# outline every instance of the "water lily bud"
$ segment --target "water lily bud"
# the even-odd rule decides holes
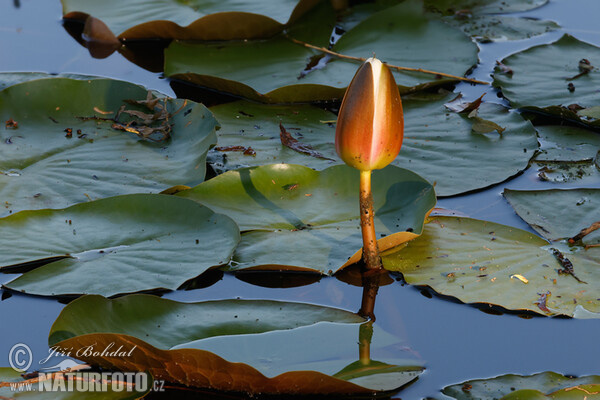
[[[389,67],[376,58],[370,58],[359,68],[346,92],[339,112],[336,131],[336,149],[339,156],[347,164],[362,171],[367,171],[384,168],[397,157],[401,147],[403,138],[403,113],[401,101],[397,86]]]

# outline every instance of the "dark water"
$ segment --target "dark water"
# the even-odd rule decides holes
[[[438,391],[445,386],[475,378],[484,378],[510,373],[528,374],[545,371],[577,375],[600,374],[600,348],[598,344],[600,321],[536,317],[528,320],[515,315],[489,315],[475,308],[435,297],[425,297],[418,289],[396,283],[380,288],[375,311],[378,325],[400,336],[426,363],[427,369],[418,381],[395,396],[407,399],[416,399],[428,396],[443,397]],[[0,7],[0,71],[39,71],[53,73],[75,73],[105,76],[134,82],[170,95],[174,95],[168,83],[157,74],[142,70],[116,53],[104,60],[92,59],[86,49],[77,44],[62,28],[59,0],[21,0],[19,9],[6,0]],[[240,297],[247,299],[274,299],[315,303],[354,310],[360,307],[361,290],[332,278],[324,278],[310,285],[284,289],[259,287],[227,275],[209,288],[171,293],[164,297],[184,301],[194,301]],[[600,13],[600,0],[551,0],[551,4],[522,15],[555,20],[563,26],[562,30],[524,41],[506,42],[481,45],[480,64],[471,77],[489,81],[495,61],[531,45],[551,42],[557,39],[566,31],[583,40],[600,46],[600,30],[596,21]],[[8,366],[8,353],[13,344],[23,342],[30,346],[37,361],[47,356],[47,335],[51,325],[63,307],[58,301],[14,294],[0,303],[0,366]],[[472,217],[528,229],[527,225],[517,217],[501,195],[503,188],[533,189],[577,187],[577,183],[560,185],[541,182],[533,171],[526,171],[523,175],[478,193],[440,200],[438,206],[459,211]],[[492,89],[463,84],[458,87],[469,98],[477,98],[485,89],[488,100],[496,99]],[[7,282],[12,276],[0,276],[0,282]],[[600,182],[595,182],[592,187],[600,187]]]

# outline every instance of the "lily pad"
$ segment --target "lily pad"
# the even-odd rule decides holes
[[[541,6],[549,2],[546,0],[457,0],[425,0],[425,4],[428,9],[434,11],[439,12],[445,15],[452,15],[462,11],[467,11],[476,14],[499,14],[515,12],[524,12]]]
[[[473,132],[474,119],[464,115],[448,111],[444,105],[453,95],[430,97],[408,97],[403,101],[405,118],[405,135],[402,149],[394,164],[414,171],[436,184],[436,192],[443,197],[478,189],[503,181],[527,168],[530,157],[538,146],[534,128],[519,116],[498,105],[484,103],[479,107],[478,118],[491,121],[505,129],[502,135],[496,133],[481,135]],[[217,172],[249,166],[256,166],[276,162],[300,164],[316,169],[322,169],[333,164],[342,163],[336,153],[334,144],[336,115],[308,105],[274,106],[240,101],[210,108],[223,126],[217,134],[219,145],[211,151],[209,160]],[[280,138],[280,122],[291,135],[302,143],[310,146],[324,158],[320,158],[299,153],[282,145]]]
[[[473,219],[450,217],[436,217],[431,223],[427,224],[422,235],[407,244],[405,248],[391,252],[383,257],[384,267],[389,270],[401,272],[407,282],[414,285],[426,285],[443,295],[455,297],[466,303],[486,303],[498,305],[510,310],[523,310],[548,315],[578,316],[578,308],[589,311],[588,317],[600,318],[600,301],[597,287],[600,283],[600,271],[597,266],[600,261],[600,249],[592,248],[587,251],[577,247],[570,249],[565,246],[553,245],[531,233],[507,226]],[[554,250],[572,263],[575,276],[560,272],[565,269],[554,254]]]
[[[401,340],[376,328],[370,347],[372,354],[378,354],[387,349],[388,358],[401,364],[388,366],[371,375],[370,384],[352,383],[353,378],[344,379],[333,377],[347,362],[356,360],[358,356],[357,339],[364,319],[355,314],[342,310],[307,304],[260,300],[226,300],[195,303],[181,303],[145,295],[134,295],[112,300],[96,296],[85,296],[71,303],[64,309],[52,328],[49,339],[49,346],[81,348],[93,343],[99,347],[112,342],[131,351],[130,357],[87,356],[81,357],[87,362],[107,368],[134,370],[147,370],[156,378],[197,388],[267,394],[362,394],[394,389],[417,377],[423,369],[418,360],[393,358],[408,352],[398,351]],[[111,318],[90,318],[99,313]],[[381,386],[384,380],[388,386]]]
[[[14,121],[15,125],[0,132],[0,196],[3,206],[0,216],[26,209],[59,208],[82,202],[121,194],[158,192],[179,183],[196,184],[204,180],[206,152],[216,141],[215,130],[216,122],[211,113],[204,106],[187,100],[163,99],[157,102],[153,111],[142,104],[129,104],[128,99],[144,104],[150,95],[147,90],[139,86],[120,81],[105,79],[80,80],[61,78],[32,80],[0,90],[0,121]],[[142,138],[146,129],[155,129],[159,135],[150,140]],[[128,113],[146,115],[155,120],[145,121]],[[122,106],[126,107],[116,123],[116,116]]]
[[[404,142],[399,157],[394,161],[395,165],[408,168],[436,183],[436,192],[441,196],[448,196],[483,188],[503,181],[517,174],[528,167],[529,160],[538,146],[533,126],[517,114],[497,104],[482,103],[477,110],[477,118],[471,118],[465,114],[450,112],[443,104],[451,100],[452,95],[440,99],[433,100],[427,97],[404,102],[405,121]],[[474,128],[475,123],[482,120],[488,121],[504,130],[502,135],[495,131],[485,134],[475,133]]]
[[[113,34],[122,39],[152,39],[225,40],[268,37],[282,30],[285,24],[292,23],[317,4],[319,0],[282,0],[274,4],[268,0],[250,1],[217,1],[195,0],[183,2],[172,0],[136,0],[124,2],[116,0],[109,0],[101,3],[91,0],[62,0],[64,18],[85,20],[89,15],[101,20]]]
[[[0,72],[0,90],[4,89],[7,87],[32,80],[48,78],[64,78],[84,80],[101,79],[101,77],[95,76],[72,74],[62,74],[52,75],[47,73],[39,72]]]
[[[345,165],[332,166],[320,172],[304,166],[285,164],[276,164],[230,171],[176,195],[194,200],[234,219],[243,231],[242,240],[235,253],[231,269],[276,269],[316,271],[325,274],[331,274],[343,266],[359,260],[362,238],[360,230],[358,201],[359,187],[359,171]],[[379,236],[380,249],[388,249],[417,236],[421,233],[425,216],[431,211],[435,204],[435,194],[431,185],[413,172],[392,166],[373,172],[373,189],[376,230]]]
[[[170,77],[262,102],[302,102],[341,99],[359,64],[352,60],[335,58],[293,42],[283,34],[267,40],[211,44],[203,43],[173,42],[165,52],[165,74]],[[477,62],[477,47],[462,32],[424,14],[421,2],[407,1],[394,7],[386,9],[369,17],[343,35],[333,47],[334,51],[350,56],[367,58],[376,53],[377,57],[389,63],[406,67],[427,69],[461,76]],[[311,18],[301,30],[298,26],[289,32],[290,36],[320,46],[327,46],[331,30],[325,30]],[[393,72],[402,92],[414,91],[416,86],[440,84],[449,80],[436,81],[436,76],[413,72]],[[245,68],[238,68],[241,63]]]
[[[239,240],[239,230],[232,220],[194,202],[166,195],[137,194],[114,197],[76,205],[60,210],[25,211],[0,219],[0,245],[3,254],[1,272],[18,272],[45,263],[4,285],[11,289],[31,294],[51,296],[93,293],[107,296],[158,289],[176,289],[186,281],[199,275],[211,267],[228,263],[232,253]]]
[[[461,1],[437,0],[426,0],[425,5],[428,10],[444,15],[443,20],[451,25],[463,30],[467,34],[482,42],[487,42],[493,40],[521,40],[559,28],[559,25],[552,21],[545,21],[500,14],[527,11],[538,7],[547,3],[547,0],[465,0]]]
[[[600,189],[577,189],[563,190],[557,189],[534,191],[525,191],[504,189],[504,195],[518,215],[542,236],[552,241],[567,239],[575,236],[583,229],[600,220]],[[600,230],[590,234],[583,239],[584,243],[589,244],[600,243]]]
[[[465,15],[461,15],[442,17],[445,22],[462,30],[468,35],[481,42],[497,41],[516,40],[523,40],[549,32],[553,31],[560,28],[558,24],[552,21],[502,15]]]
[[[568,126],[551,126],[536,126],[541,143],[540,152],[533,161],[538,169],[538,175],[540,179],[555,182],[571,182],[576,181],[582,185],[599,181],[600,173],[600,135],[589,130]]]
[[[494,75],[494,86],[499,87],[504,95],[514,107],[532,106],[541,107],[576,104],[585,108],[598,105],[598,94],[596,89],[600,84],[600,70],[595,66],[600,66],[600,48],[581,41],[565,33],[562,38],[553,43],[533,47],[510,56],[502,60],[502,64],[511,69],[513,73],[503,73],[500,68],[496,67]],[[582,74],[579,64],[582,59],[587,59],[594,68],[590,71]]]
[[[568,377],[552,372],[545,372],[527,376],[510,374],[488,379],[472,380],[444,388],[442,393],[456,400],[489,400],[500,399],[504,400],[515,399],[529,400],[546,399],[597,399],[593,396],[600,391],[600,376]],[[586,385],[591,389],[586,391]]]
[[[563,162],[592,161],[595,159],[600,148],[600,134],[584,129],[568,126],[556,126],[549,125],[545,126],[536,126],[541,143],[540,152],[536,157],[536,161],[558,161]]]
[[[77,383],[73,381],[70,383],[56,375],[54,379],[39,383],[37,379],[33,380],[26,380],[17,372],[10,368],[0,368],[0,396],[5,399],[59,400],[104,400],[108,399],[121,400],[132,400],[141,399],[149,393],[151,388],[151,378],[147,379],[148,385],[147,390],[138,390],[138,388],[133,388],[125,389],[122,384],[113,385],[110,381],[106,386],[107,390],[103,391],[85,390],[89,387],[79,382],[81,390],[77,390]],[[90,388],[94,388],[94,383],[90,382]],[[71,386],[72,390],[68,390]]]
[[[335,151],[335,125],[337,118],[335,114],[310,105],[294,105],[290,106],[274,105],[263,105],[246,101],[238,101],[212,107],[211,111],[220,123],[222,128],[217,132],[217,146],[208,153],[208,160],[214,170],[220,173],[233,169],[282,162],[289,164],[305,165],[315,169],[322,169],[341,162]],[[280,124],[299,142],[310,146],[325,158],[317,158],[293,150],[283,145],[280,138]]]

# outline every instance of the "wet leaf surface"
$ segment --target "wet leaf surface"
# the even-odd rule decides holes
[[[548,0],[515,0],[511,1],[497,0],[465,0],[461,1],[435,0],[426,0],[425,5],[428,10],[444,15],[443,21],[462,30],[468,35],[481,42],[512,40],[522,40],[560,28],[555,22],[538,20],[501,14],[528,11],[546,4]]]
[[[325,65],[304,74],[308,60],[318,53],[279,35],[267,40],[210,44],[182,42],[173,42],[165,52],[165,72],[166,76],[263,102],[300,102],[341,99],[359,64],[355,61],[326,57],[323,61]],[[462,76],[477,60],[477,47],[461,32],[436,19],[427,18],[418,2],[408,1],[370,16],[349,31],[331,49],[345,55],[368,58],[375,52],[378,58],[389,63],[406,67],[421,68]],[[303,25],[297,25],[289,32],[289,36],[320,46],[327,46],[331,30],[321,28],[328,25],[332,14],[325,10],[324,17],[314,17]],[[436,83],[436,76],[412,72],[394,72],[395,78],[403,93],[420,84]],[[244,68],[237,68],[240,62],[244,64]]]
[[[180,303],[145,295],[134,295],[111,300],[96,296],[86,296],[71,303],[63,311],[53,326],[49,340],[49,346],[82,348],[91,343],[100,346],[111,341],[132,350],[130,357],[84,356],[85,361],[108,368],[135,370],[148,370],[155,378],[194,387],[240,392],[282,394],[367,394],[377,391],[393,390],[416,378],[422,370],[419,360],[405,350],[398,351],[402,340],[376,328],[370,347],[372,354],[387,354],[385,361],[394,361],[396,365],[370,361],[376,368],[369,374],[337,374],[358,358],[357,339],[363,318],[347,311],[307,304],[257,300],[226,300],[195,303]],[[107,318],[100,320],[89,316],[102,312]]]
[[[251,268],[260,269],[308,270],[328,274],[335,272],[352,257],[353,262],[358,261],[362,240],[360,229],[358,200],[359,188],[359,172],[344,165],[334,166],[319,172],[303,166],[284,164],[275,164],[258,167],[229,171],[187,191],[180,192],[176,195],[192,199],[234,219],[243,231],[242,240],[236,251],[231,269],[236,270]],[[374,172],[373,182],[376,229],[380,248],[388,249],[420,234],[425,216],[435,206],[435,196],[432,186],[419,176],[409,171],[392,166]]]
[[[485,43],[492,41],[523,40],[549,32],[553,31],[560,28],[558,24],[552,21],[539,20],[501,15],[459,15],[443,17],[443,20],[449,24],[462,30],[468,35],[480,42]]]
[[[4,285],[10,289],[45,296],[93,293],[107,296],[158,289],[175,290],[186,281],[199,275],[211,267],[226,264],[239,240],[239,230],[232,220],[194,202],[170,196],[138,194],[114,197],[76,205],[63,210],[25,211],[0,219],[0,248],[11,250],[3,252],[1,272],[27,270],[29,264],[50,262],[30,271]]]
[[[535,46],[505,58],[502,63],[514,72],[510,74],[504,74],[497,67],[494,74],[494,86],[498,87],[514,107],[532,106],[541,107],[577,104],[582,107],[598,106],[598,99],[596,88],[600,83],[600,71],[595,67],[600,65],[600,48],[581,41],[569,35],[565,34],[560,40],[550,44]],[[586,73],[581,74],[580,63],[583,59],[589,60],[594,69]]]
[[[569,377],[553,372],[545,372],[527,376],[510,374],[488,379],[473,380],[443,388],[443,394],[457,400],[487,400],[500,399],[505,400],[514,399],[530,400],[545,399],[595,399],[600,390],[600,376]]]
[[[337,115],[310,105],[295,105],[291,106],[273,105],[264,105],[243,101],[239,101],[216,106],[210,109],[221,124],[221,128],[217,133],[218,146],[224,150],[213,149],[209,152],[208,159],[214,170],[220,173],[236,168],[275,163],[300,164],[316,169],[324,169],[332,165],[341,163],[335,151],[335,126]],[[283,125],[288,133],[295,139],[304,144],[311,146],[312,150],[327,158],[319,158],[300,153],[282,145],[280,138],[280,131],[279,123]],[[242,152],[227,150],[234,147],[251,148],[256,152],[255,157],[250,157]]]
[[[436,182],[436,192],[443,197],[485,187],[504,180],[526,168],[537,145],[534,128],[519,116],[500,106],[483,103],[479,109],[478,116],[507,129],[501,137],[497,132],[484,135],[473,133],[473,118],[451,112],[444,106],[454,95],[417,98],[406,97],[403,102],[405,123],[405,134],[403,146],[394,164],[414,171],[432,182]],[[234,146],[251,147],[256,153],[256,157],[249,157],[240,152],[227,151],[223,152],[211,151],[209,160],[216,171],[220,172],[241,167],[254,166],[276,162],[305,165],[317,169],[323,169],[334,163],[341,163],[336,153],[334,144],[336,115],[308,105],[280,106],[262,105],[241,101],[210,108],[223,127],[217,133],[219,146]],[[295,139],[311,147],[320,154],[336,162],[317,158],[295,152],[281,145],[279,135],[281,122]]]
[[[27,209],[59,208],[82,202],[121,194],[159,192],[171,186],[184,183],[196,184],[204,180],[206,152],[215,141],[216,121],[204,106],[187,100],[162,99],[156,103],[156,110],[163,108],[156,120],[146,121],[119,111],[125,106],[127,110],[149,111],[147,107],[128,104],[126,100],[145,100],[149,94],[143,87],[124,82],[106,79],[80,80],[53,78],[26,82],[0,90],[0,121],[12,119],[18,123],[18,129],[3,129],[0,133],[0,198],[3,203],[0,216]],[[118,113],[120,131],[113,128]],[[151,134],[148,141],[145,137],[149,129]],[[164,140],[166,132],[170,139]]]
[[[541,6],[549,2],[546,0],[457,0],[425,0],[425,4],[428,9],[448,15],[452,15],[463,10],[473,13],[480,14],[497,14],[527,11]]]
[[[584,318],[600,318],[600,304],[595,287],[600,283],[600,272],[597,267],[600,260],[599,248],[584,249],[580,247],[569,248],[558,244],[549,245],[545,240],[528,232],[498,224],[466,218],[446,217],[435,217],[425,228],[421,236],[407,244],[405,248],[389,253],[383,257],[385,269],[401,272],[408,284],[430,286],[440,294],[455,297],[466,303],[486,303],[498,305],[509,310],[524,310],[547,315],[558,314]],[[583,283],[564,270],[564,266],[554,254],[553,249],[559,251],[561,255],[572,263],[575,274]],[[548,292],[545,303],[540,303],[540,296]]]
[[[425,97],[404,101],[405,125],[405,136],[402,150],[394,164],[411,170],[436,183],[436,193],[441,196],[453,195],[485,187],[503,181],[525,169],[537,146],[535,132],[531,124],[515,113],[510,112],[502,106],[486,103],[481,104],[477,110],[477,117],[505,129],[501,136],[496,132],[483,135],[473,131],[476,119],[449,111],[444,105],[456,96],[450,95],[439,99]]]
[[[542,236],[550,240],[566,240],[576,235],[583,229],[600,220],[600,189],[577,189],[563,190],[557,189],[533,191],[525,191],[504,189],[504,195],[520,217],[525,221]],[[586,244],[600,243],[600,232],[594,232],[582,240]]]
[[[171,0],[137,0],[125,2],[110,0],[101,3],[91,0],[62,0],[64,19],[84,19],[90,15],[102,21],[114,35],[122,39],[153,39],[157,38],[205,40],[224,40],[266,37],[281,31],[286,23],[295,21],[303,14],[312,8],[318,2],[313,0],[283,0],[274,4],[269,1],[218,1],[195,0],[183,2]]]

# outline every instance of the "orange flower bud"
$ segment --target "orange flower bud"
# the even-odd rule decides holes
[[[403,138],[403,113],[401,101],[398,89],[389,67],[376,58],[369,58],[357,71],[345,94],[338,116],[335,141],[337,153],[345,163],[362,171],[367,171],[384,168],[397,157],[401,147]]]

